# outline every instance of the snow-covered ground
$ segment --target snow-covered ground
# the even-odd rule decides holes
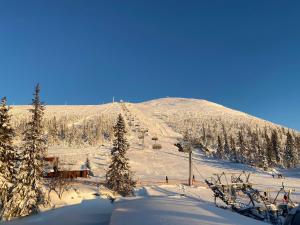
[[[131,146],[128,152],[131,167],[135,174],[135,179],[140,183],[136,198],[115,202],[116,207],[112,216],[112,225],[119,224],[125,225],[146,224],[179,224],[263,224],[256,221],[226,210],[218,208],[213,205],[212,192],[205,187],[198,187],[190,188],[180,184],[188,181],[188,157],[186,153],[179,152],[174,145],[181,135],[168,126],[167,121],[161,118],[162,114],[172,114],[172,111],[167,111],[164,104],[170,104],[167,99],[162,103],[152,102],[135,105],[126,103],[127,112],[117,103],[98,106],[66,106],[53,106],[48,107],[47,117],[54,114],[57,116],[70,113],[74,115],[74,121],[78,118],[78,123],[86,117],[91,118],[102,113],[114,115],[122,112],[128,124],[129,118],[134,118],[134,126],[128,126],[128,138]],[[107,143],[94,147],[80,147],[76,148],[50,147],[48,154],[59,157],[61,161],[71,168],[75,167],[79,168],[83,166],[87,157],[90,159],[92,170],[95,176],[74,186],[76,190],[65,193],[62,200],[52,195],[53,206],[62,208],[52,210],[48,208],[39,215],[14,221],[10,224],[61,224],[78,224],[108,224],[110,212],[112,208],[110,202],[93,195],[98,192],[95,182],[104,180],[107,167],[110,161],[110,155],[111,143]],[[274,196],[284,182],[285,188],[293,190],[292,199],[300,203],[300,169],[281,171],[285,178],[281,179],[273,178],[270,174],[250,166],[206,158],[201,152],[195,149],[193,155],[193,173],[201,186],[205,178],[212,176],[216,173],[238,173],[242,171],[251,172],[250,181],[262,191],[269,190]],[[207,106],[207,116],[214,109],[218,109],[220,114],[225,113],[230,119],[234,117],[259,123],[263,126],[266,122],[236,111],[232,111],[221,106],[206,102],[202,102],[202,106]],[[140,134],[136,131],[136,127],[149,130],[142,146],[142,141],[138,138]],[[161,144],[162,148],[158,150],[152,149],[154,135],[158,139],[157,143]],[[25,107],[15,107],[15,114],[22,115]],[[163,185],[166,175],[172,185]],[[133,222],[136,213],[140,213],[146,217],[139,217]],[[182,105],[183,110],[191,106]]]
[[[263,225],[263,223],[220,208],[215,207],[212,203],[206,200],[211,194],[209,190],[205,188],[199,188],[195,189],[182,186],[172,185],[163,185],[161,186],[154,186],[141,188],[138,192],[138,196],[124,200],[121,200],[115,203],[115,207],[112,213],[110,225],[154,225],[152,224],[159,225],[182,225],[186,224],[193,225],[245,225]]]
[[[112,209],[112,205],[110,201],[106,199],[103,199],[94,194],[99,193],[97,187],[92,185],[87,185],[80,183],[76,184],[73,184],[71,190],[64,193],[62,199],[59,199],[55,193],[51,193],[51,206],[42,209],[42,212],[36,215],[14,220],[9,222],[5,222],[5,224],[14,225],[69,225],[108,225],[110,218]]]

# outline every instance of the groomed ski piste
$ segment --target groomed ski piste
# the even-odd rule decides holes
[[[284,182],[285,187],[292,190],[293,201],[300,202],[300,169],[279,171],[283,174],[283,179],[273,178],[271,174],[251,166],[208,158],[198,149],[193,150],[193,171],[196,181],[195,186],[189,187],[183,184],[188,181],[188,154],[179,151],[174,145],[182,135],[176,132],[161,118],[157,116],[158,110],[165,110],[159,106],[150,111],[149,104],[155,104],[151,102],[147,104],[114,103],[98,106],[66,106],[63,112],[68,113],[74,112],[80,107],[80,111],[86,113],[89,118],[100,113],[106,113],[116,115],[121,112],[127,121],[130,116],[135,118],[135,122],[148,131],[143,144],[134,131],[128,127],[128,138],[130,145],[128,156],[138,184],[134,197],[124,198],[117,198],[113,203],[101,194],[101,186],[97,183],[104,181],[107,167],[110,161],[110,154],[111,144],[107,143],[96,147],[87,147],[71,148],[56,147],[50,148],[48,154],[62,158],[72,166],[82,166],[88,155],[94,176],[87,179],[79,179],[74,182],[71,189],[63,194],[62,200],[51,192],[51,205],[44,208],[40,214],[4,223],[27,225],[42,224],[105,225],[149,225],[160,225],[170,224],[175,225],[198,224],[209,225],[222,224],[257,225],[266,223],[252,219],[226,209],[215,207],[213,193],[205,184],[203,180],[217,173],[238,173],[242,171],[251,172],[251,182],[260,190],[271,190],[278,191]],[[53,112],[59,115],[59,108],[64,106],[48,106],[47,113]],[[158,138],[157,143],[161,144],[161,149],[152,149],[154,135]],[[26,107],[15,107],[15,113],[20,114]],[[249,117],[242,113],[234,112],[243,119]],[[167,175],[169,180],[168,184],[164,183]],[[122,105],[126,105],[126,110],[122,109]]]

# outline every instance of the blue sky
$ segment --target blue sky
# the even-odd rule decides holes
[[[0,0],[0,96],[7,96],[10,103],[19,104],[26,104],[30,102],[33,88],[36,82],[40,82],[42,89],[42,96],[47,104],[96,104],[111,101],[112,97],[137,102],[167,96],[186,97],[206,99],[281,124],[300,130],[300,89],[300,1],[254,1],[212,1],[172,1],[155,0],[149,1],[114,1],[44,0],[30,1]]]

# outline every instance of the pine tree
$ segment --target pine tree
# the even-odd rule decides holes
[[[87,157],[86,159],[85,166],[87,169],[91,169],[90,162],[89,158]]]
[[[298,159],[300,159],[300,136],[296,136],[295,139],[295,146]]]
[[[231,153],[230,160],[234,162],[238,162],[238,157],[235,141],[234,139],[231,135],[230,137],[230,145]]]
[[[66,131],[65,124],[61,124],[60,126],[59,137],[61,141],[65,140],[66,136]]]
[[[238,134],[238,144],[237,142],[239,149],[238,161],[244,163],[246,162],[245,155],[245,153],[247,149],[246,150],[246,145],[243,134],[242,135],[242,131],[239,131]]]
[[[43,191],[42,177],[43,169],[43,163],[46,150],[46,141],[43,129],[43,125],[42,123],[44,111],[44,106],[40,99],[40,87],[38,84],[35,89],[34,96],[32,103],[33,108],[30,111],[32,115],[31,119],[27,124],[26,130],[24,134],[23,145],[20,157],[21,161],[19,163],[19,169],[15,184],[12,188],[11,197],[7,203],[3,213],[3,218],[6,220],[16,217],[25,216],[39,212],[39,206],[45,203],[45,195]]]
[[[248,162],[252,165],[255,165],[257,160],[257,159],[254,157],[258,155],[259,148],[258,133],[254,132],[251,133],[250,148],[247,153]]]
[[[264,138],[265,142],[264,146],[267,159],[268,163],[268,165],[274,167],[276,165],[276,161],[274,156],[272,148],[272,144],[271,140],[268,135],[266,130],[265,129]]]
[[[217,146],[216,157],[219,159],[223,159],[224,154],[223,151],[223,147],[222,142],[220,136],[218,136],[217,142]]]
[[[69,130],[67,136],[67,142],[69,146],[72,146],[73,143],[79,140],[78,139],[77,137],[76,139],[77,133],[78,130],[76,129],[74,124],[72,124],[72,126]]]
[[[225,159],[229,159],[230,157],[230,150],[228,141],[227,134],[224,124],[222,124],[223,133],[224,139],[224,148],[223,146],[224,157]]]
[[[260,156],[262,160],[262,164],[261,162],[262,168],[266,171],[267,171],[269,166],[268,162],[267,155],[264,151],[265,150],[262,150]]]
[[[118,117],[117,123],[114,127],[114,134],[115,138],[113,144],[113,148],[111,152],[112,157],[112,161],[107,172],[107,187],[123,196],[125,196],[133,194],[133,189],[136,183],[133,179],[133,175],[130,168],[129,164],[129,160],[126,156],[126,153],[129,148],[129,145],[125,136],[126,132],[124,119],[120,113]]]
[[[205,144],[206,146],[207,141],[206,143],[206,130],[204,126],[204,124],[202,124],[202,134],[201,138],[204,146]]]
[[[1,208],[5,206],[7,201],[9,197],[10,188],[14,182],[14,177],[16,173],[16,167],[17,153],[14,148],[13,143],[13,139],[15,135],[14,130],[11,125],[9,112],[10,108],[7,105],[7,101],[5,97],[1,99],[0,114],[0,169],[1,173],[0,174],[0,201]]]
[[[251,142],[251,147],[252,155],[251,153],[252,162],[254,166],[263,167],[264,162],[263,162],[265,154],[261,144],[261,130],[256,127],[255,131],[252,133]]]
[[[292,136],[289,131],[286,135],[286,142],[285,151],[284,160],[284,164],[287,168],[291,168],[295,167],[298,161],[297,152],[296,154],[295,148],[294,141]]]
[[[82,137],[81,136],[83,143],[86,143],[88,141],[87,126],[85,122],[83,126]]]
[[[272,131],[271,140],[271,146],[272,152],[271,156],[272,158],[272,162],[274,162],[274,160],[277,164],[281,164],[282,159],[280,147],[278,137],[277,131],[275,130]]]
[[[59,133],[57,123],[56,117],[54,116],[52,121],[51,122],[51,126],[49,128],[49,136],[48,141],[50,142],[51,140],[51,144],[58,144],[59,142]]]
[[[87,168],[89,170],[88,174],[89,172],[89,176],[93,176],[93,172],[92,172],[89,158],[87,156],[85,164],[86,170]]]

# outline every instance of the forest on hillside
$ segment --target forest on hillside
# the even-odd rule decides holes
[[[211,119],[199,122],[195,119],[184,119],[186,120],[169,121],[169,125],[178,132],[184,135],[183,139],[188,140],[196,147],[203,149],[207,156],[212,156],[219,159],[228,160],[238,163],[242,163],[260,167],[267,170],[270,167],[277,167],[293,168],[299,163],[300,155],[300,136],[297,131],[278,126],[266,126],[262,128],[258,126],[252,126],[242,122],[238,123],[220,119],[217,120]]]

